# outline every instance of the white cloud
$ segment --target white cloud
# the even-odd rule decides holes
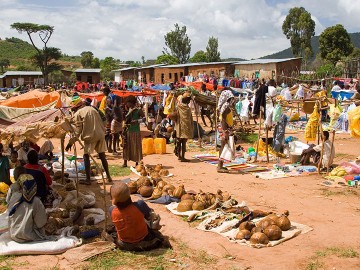
[[[40,0],[27,1],[21,5],[18,1],[0,0],[1,13],[0,22],[0,38],[15,36],[27,40],[27,36],[18,34],[15,30],[10,29],[10,24],[17,21],[47,24],[55,26],[55,31],[49,45],[61,48],[67,54],[79,54],[83,51],[90,50],[98,57],[102,58],[109,56],[123,60],[139,60],[143,54],[147,60],[160,55],[164,45],[164,35],[173,28],[174,23],[187,26],[188,34],[192,42],[192,54],[199,50],[204,50],[209,36],[218,37],[222,57],[240,57],[249,59],[263,56],[289,47],[289,42],[282,33],[282,23],[290,8],[296,6],[304,6],[311,14],[316,23],[316,34],[320,33],[325,28],[336,23],[341,23],[351,32],[356,31],[356,27],[360,24],[360,7],[353,0],[320,0],[316,1],[308,0],[291,0],[271,6],[264,0],[229,0],[225,1],[211,0],[75,0],[67,6],[57,7],[56,2],[47,6],[42,6]]]

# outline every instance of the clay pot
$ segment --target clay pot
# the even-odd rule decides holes
[[[177,209],[178,212],[183,212],[190,211],[192,210],[192,206],[194,202],[193,200],[185,200],[183,201],[182,201],[178,204]]]
[[[236,236],[235,239],[238,240],[244,240],[242,239],[249,240],[251,237],[251,232],[248,230],[239,230],[239,231]]]
[[[216,198],[217,198],[221,201],[223,201],[223,197],[222,192],[219,188],[219,190],[217,190]]]
[[[270,225],[264,230],[264,234],[268,237],[270,241],[279,240],[281,238],[282,234],[282,230],[276,225]]]
[[[147,180],[149,179],[145,176],[142,176],[137,180],[136,181],[138,188],[142,186],[146,180]]]
[[[144,166],[139,164],[139,166],[138,164],[135,168],[137,172],[140,172],[145,169]]]
[[[182,196],[183,195],[185,194],[185,190],[184,185],[180,185],[180,186],[176,188],[173,192],[173,196],[180,199]]]
[[[222,192],[223,201],[226,201],[231,199],[231,195],[227,192]]]
[[[138,187],[136,182],[132,181],[128,183],[128,186],[131,194],[133,194],[137,193]]]
[[[175,187],[174,186],[170,184],[166,184],[163,188],[163,191],[167,191],[171,190],[174,191],[175,189]]]
[[[150,174],[151,178],[161,178],[161,177],[159,173],[154,171],[155,172],[153,172]]]
[[[265,230],[265,228],[266,228],[271,225],[276,225],[276,224],[272,219],[268,218],[265,218],[259,222],[258,223],[256,226],[262,228],[260,229]]]
[[[181,201],[186,200],[195,200],[195,196],[191,194],[187,194],[187,193],[183,195],[182,194]]]
[[[244,221],[246,222],[242,222],[239,227],[239,230],[246,230],[251,231],[255,226],[255,224],[253,222],[249,221]]]
[[[148,199],[157,199],[161,197],[162,195],[162,193],[161,189],[157,188],[154,188],[154,189],[150,198]]]
[[[203,202],[195,201],[192,206],[192,210],[196,210],[200,211],[205,209],[205,204]]]
[[[139,188],[138,191],[139,194],[144,197],[150,197],[152,195],[153,191],[153,187],[151,186],[143,186]]]
[[[144,168],[140,173],[141,176],[147,176],[148,174],[146,170]]]
[[[264,233],[258,232],[256,233],[255,233],[251,236],[250,241],[251,244],[261,244],[265,245],[269,243],[269,239],[268,238]]]
[[[286,231],[290,229],[291,227],[291,223],[287,216],[283,215],[284,216],[279,217],[277,221],[276,220],[276,224],[282,231]]]
[[[270,218],[271,219],[276,223],[279,217],[280,216],[278,216],[275,214],[271,214],[267,216],[266,217],[266,218]]]

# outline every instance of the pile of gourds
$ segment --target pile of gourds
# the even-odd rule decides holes
[[[260,244],[265,245],[269,243],[269,241],[273,241],[281,239],[282,235],[282,231],[288,231],[291,227],[291,223],[288,217],[289,213],[287,210],[282,215],[278,215],[273,213],[267,215],[260,221],[256,223],[252,221],[245,221],[240,223],[239,230],[235,238],[237,240],[249,240],[252,245]]]
[[[142,176],[149,176],[153,178],[157,178],[164,177],[169,175],[169,171],[168,170],[163,168],[162,164],[158,164],[154,167],[149,166],[145,166],[141,161],[140,164],[135,167],[135,170]]]
[[[337,176],[342,177],[346,175],[347,175],[347,174],[346,170],[342,167],[340,166],[338,166],[332,170],[329,174],[329,176]]]
[[[197,210],[200,211],[208,208],[212,206],[213,205],[215,205],[217,200],[222,202],[230,200],[231,198],[230,194],[226,192],[222,192],[221,190],[218,190],[216,194],[210,193],[208,192],[206,193],[200,190],[199,193],[195,194],[185,193],[181,196],[181,200],[177,207],[177,211],[180,212],[184,212],[193,210]]]

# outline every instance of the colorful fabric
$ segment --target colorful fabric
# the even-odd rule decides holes
[[[194,130],[193,126],[192,113],[190,108],[187,104],[180,103],[177,108],[177,119],[175,124],[176,136],[178,138],[188,139],[192,139]]]
[[[81,97],[79,96],[73,96],[71,101],[70,104],[71,107],[78,107],[82,105],[83,101]]]
[[[218,109],[221,116],[225,110],[230,106],[229,102],[228,102],[230,98],[234,98],[234,97],[233,93],[229,90],[225,90],[221,92],[218,103]]]
[[[140,162],[143,158],[142,151],[142,147],[141,136],[140,132],[127,132],[126,142],[123,149],[123,159],[126,160],[130,160],[136,162]]]
[[[3,182],[6,183],[9,187],[11,184],[9,172],[10,168],[9,159],[5,156],[0,156],[0,182]]]
[[[310,116],[305,128],[305,140],[308,141],[314,141],[316,138],[318,130],[320,116],[318,110],[318,106],[319,105],[315,104],[313,113]]]
[[[360,106],[357,107],[349,111],[348,112],[349,123],[349,127],[351,134],[351,136],[355,137],[360,138]]]

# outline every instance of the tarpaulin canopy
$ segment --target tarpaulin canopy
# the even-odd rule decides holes
[[[33,90],[26,93],[22,94],[18,96],[15,96],[3,101],[0,101],[0,105],[2,106],[18,108],[33,108],[45,106],[50,104],[51,103],[56,102],[55,107],[61,108],[61,102],[59,93],[54,91],[55,92],[42,92],[38,90]]]
[[[206,85],[206,89],[211,90],[209,91],[214,91],[214,85],[212,83],[196,82],[184,82],[182,83],[186,86],[191,86],[198,90],[200,90],[203,83],[204,84]],[[219,90],[223,89],[225,87],[218,85],[217,88]]]
[[[159,92],[149,89],[144,89],[143,91],[139,92],[116,90],[112,90],[112,93],[116,94],[118,96],[125,98],[131,95],[136,96],[146,96],[157,95],[158,93]],[[84,99],[88,98],[93,99],[95,98],[99,103],[102,99],[104,95],[103,92],[96,92],[94,93],[79,93],[79,96]]]

